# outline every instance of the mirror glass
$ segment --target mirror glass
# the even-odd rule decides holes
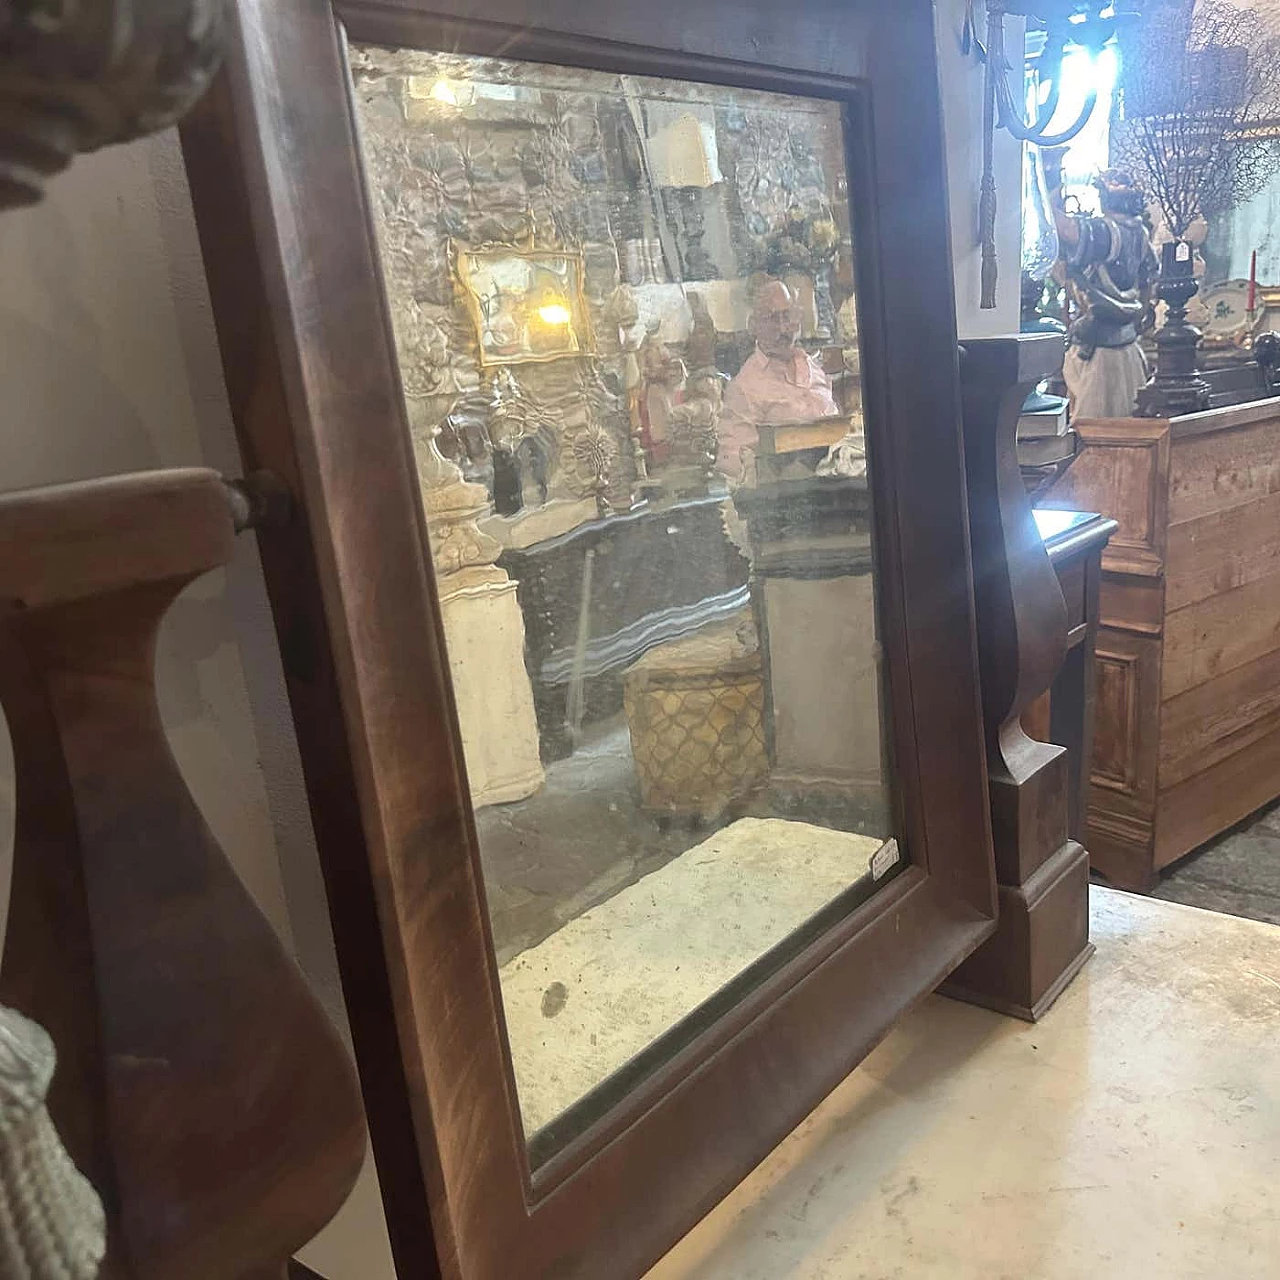
[[[847,167],[847,109],[837,101],[465,56],[355,46],[350,57],[369,193],[421,485],[521,1108],[534,1164],[585,1127],[816,932],[857,905],[903,866],[889,789]]]

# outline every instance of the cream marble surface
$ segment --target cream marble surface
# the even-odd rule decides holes
[[[1280,928],[1094,888],[1091,924],[1099,952],[1043,1022],[1034,1026],[931,996],[766,1161],[649,1273],[647,1280],[1123,1280],[1132,1278],[1270,1280],[1280,1277]]]
[[[782,819],[742,818],[568,923],[537,945],[517,955],[500,969],[500,979],[525,1132],[533,1133],[631,1059],[861,877],[883,842],[873,838]]]

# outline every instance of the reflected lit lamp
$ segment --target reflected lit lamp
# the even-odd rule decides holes
[[[559,289],[551,286],[544,286],[535,290],[526,305],[525,320],[530,347],[535,351],[543,353],[554,351],[567,354],[578,349],[578,335],[574,320],[574,313],[569,300]]]
[[[1056,147],[1071,141],[1085,128],[1099,99],[1096,86],[1088,90],[1076,118],[1069,126],[1055,133],[1050,131],[1061,100],[1063,61],[1069,49],[1083,48],[1095,54],[1114,39],[1123,27],[1140,16],[1142,0],[986,0],[987,20],[985,45],[979,37],[974,8],[976,0],[968,0],[961,50],[975,53],[985,64],[983,169],[979,220],[982,255],[980,308],[995,308],[998,276],[995,237],[997,203],[994,172],[994,132],[997,124],[1020,140],[1037,146]],[[1044,29],[1045,39],[1037,70],[1038,83],[1037,104],[1029,121],[1023,114],[1022,57],[1012,66],[1005,49],[1004,22],[1006,15],[1022,17]]]
[[[571,324],[572,314],[568,306],[563,301],[553,298],[540,304],[536,312],[540,319],[549,326],[565,326]]]
[[[476,98],[476,86],[463,77],[411,75],[407,77],[405,91],[407,99],[406,109],[411,119],[413,115],[412,104],[421,104],[430,111],[457,111],[471,106]]]

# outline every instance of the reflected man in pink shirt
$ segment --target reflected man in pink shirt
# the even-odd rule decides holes
[[[754,297],[748,328],[757,341],[755,350],[726,388],[719,428],[718,470],[735,480],[742,475],[744,449],[754,449],[758,442],[757,426],[810,422],[839,413],[828,377],[817,362],[797,345],[800,332],[799,314],[792,293],[782,281],[771,280]]]

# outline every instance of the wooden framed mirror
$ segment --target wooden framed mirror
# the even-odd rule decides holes
[[[229,67],[183,135],[232,404],[247,468],[274,471],[294,494],[299,518],[260,537],[304,764],[391,1236],[400,1274],[480,1278],[637,1276],[850,1070],[895,1020],[993,932],[995,909],[973,626],[932,5],[823,0],[792,11],[765,4],[544,4],[532,15],[505,0],[463,5],[441,0],[240,0]]]

